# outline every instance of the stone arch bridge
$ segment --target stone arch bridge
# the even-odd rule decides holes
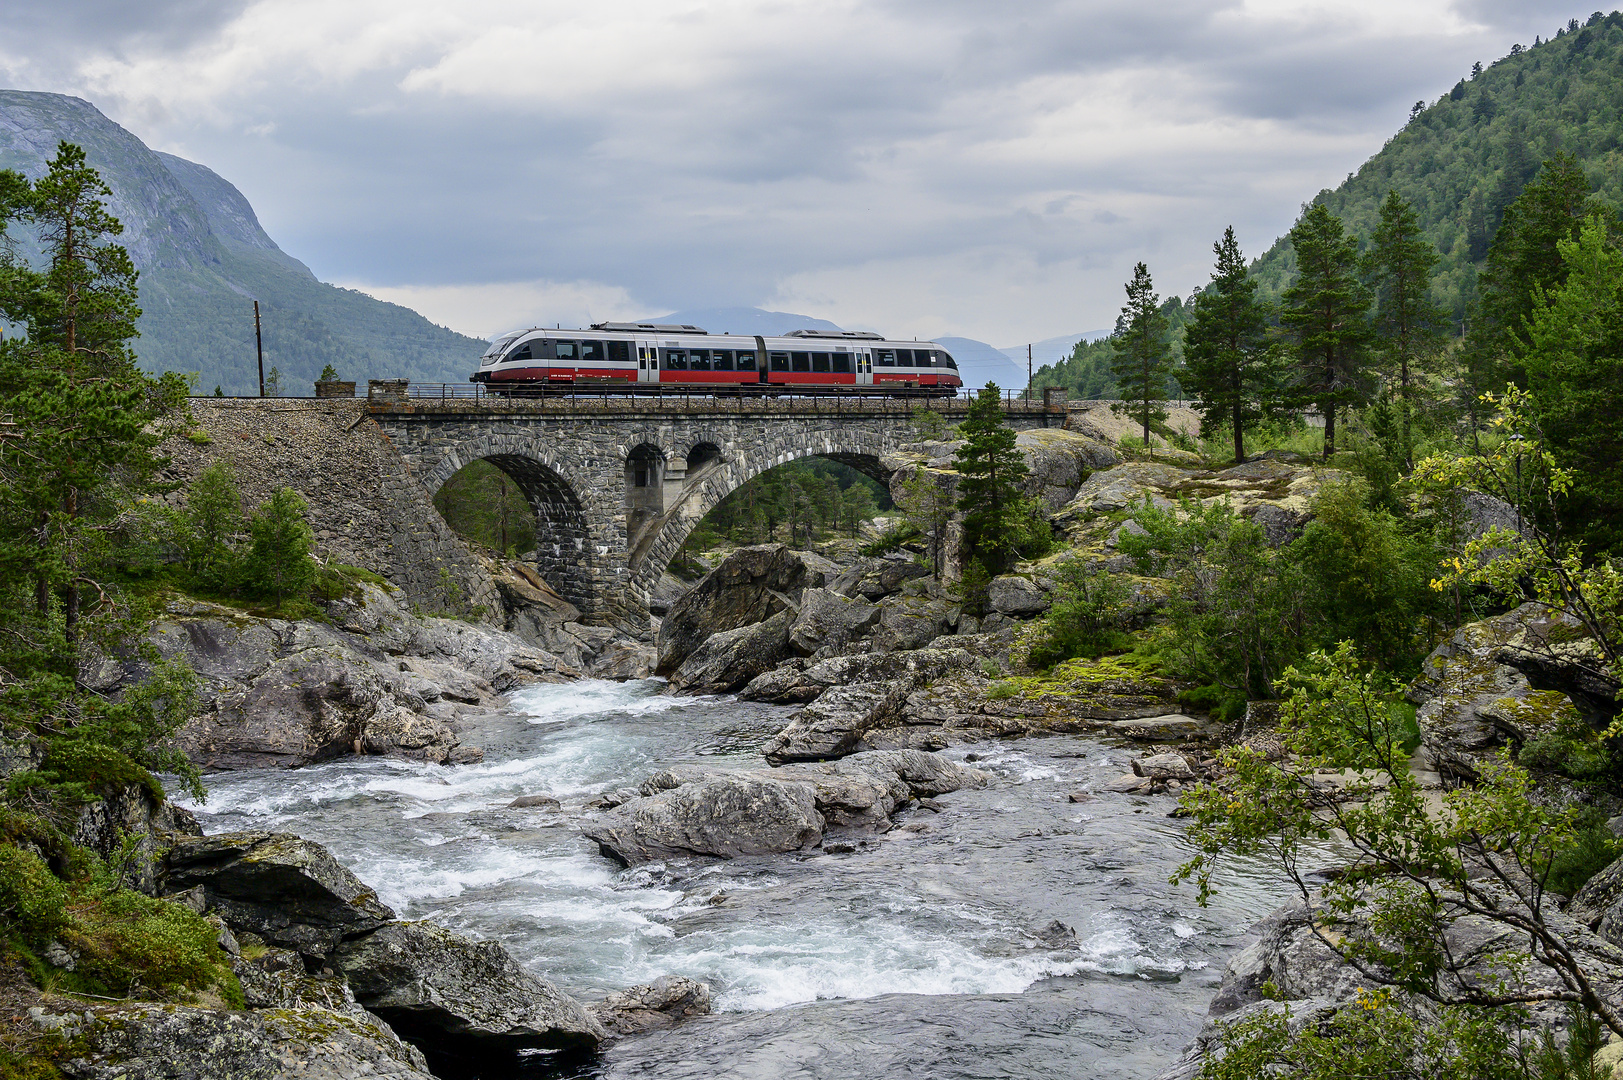
[[[910,423],[913,403],[904,400],[817,398],[766,399],[609,397],[508,400],[427,399],[375,400],[364,406],[431,497],[454,472],[481,458],[504,470],[527,495],[537,517],[538,563],[543,576],[591,622],[639,630],[648,626],[647,593],[698,521],[728,494],[769,468],[817,455],[847,464],[884,482],[893,470],[884,460],[902,444],[916,438]],[[1064,425],[1064,404],[1010,402],[1007,415],[1013,428]],[[963,418],[966,401],[935,402],[951,423]]]

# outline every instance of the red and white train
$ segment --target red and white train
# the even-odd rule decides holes
[[[781,337],[711,334],[697,326],[643,323],[595,323],[589,330],[527,329],[494,340],[471,379],[500,394],[591,387],[656,388],[673,386],[707,388],[717,392],[821,393],[847,391],[929,396],[954,394],[963,383],[952,355],[935,342],[891,341],[869,332],[797,330]]]

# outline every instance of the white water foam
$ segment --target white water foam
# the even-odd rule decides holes
[[[533,685],[513,693],[508,700],[513,710],[527,716],[531,723],[554,723],[585,716],[658,713],[703,704],[708,699],[697,697],[679,697],[664,693],[665,679],[649,679],[620,682],[596,679],[584,679],[569,683]]]

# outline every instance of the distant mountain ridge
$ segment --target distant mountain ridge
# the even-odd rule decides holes
[[[263,230],[249,202],[233,185],[202,165],[153,150],[82,99],[54,94],[0,89],[0,165],[38,178],[62,139],[80,145],[114,192],[108,208],[126,228],[121,238],[140,272],[141,336],[135,344],[144,368],[198,373],[199,391],[206,393],[218,383],[226,393],[257,393],[252,300],[260,300],[266,369],[279,368],[287,392],[308,394],[310,384],[328,363],[347,379],[406,377],[419,381],[465,382],[487,344],[437,325],[406,308],[321,282],[304,264],[283,252]],[[27,237],[20,237],[22,251],[31,253]]]

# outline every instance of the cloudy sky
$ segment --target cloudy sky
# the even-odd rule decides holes
[[[243,189],[280,245],[327,279],[416,307],[435,320],[482,336],[514,324],[646,316],[689,306],[761,305],[908,336],[964,335],[1003,346],[1111,324],[1134,261],[1147,261],[1162,292],[1184,294],[1206,281],[1212,241],[1231,223],[1252,255],[1288,228],[1305,198],[1345,177],[1400,127],[1415,100],[1433,101],[1469,70],[1589,12],[1546,0],[772,0],[239,0],[9,0],[0,63],[7,86],[82,95],[153,146],[206,164]]]

